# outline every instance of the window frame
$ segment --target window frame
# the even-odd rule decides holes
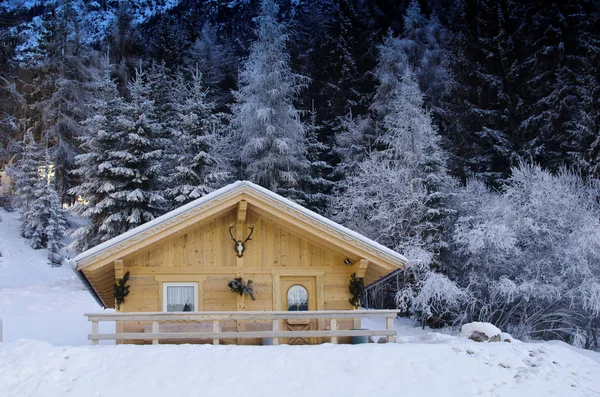
[[[162,297],[163,303],[163,312],[174,313],[179,313],[177,312],[168,312],[167,307],[168,298],[167,295],[167,289],[169,286],[182,287],[194,287],[194,301],[195,299],[194,310],[191,312],[198,312],[198,282],[163,282],[163,287],[162,285],[163,291]]]

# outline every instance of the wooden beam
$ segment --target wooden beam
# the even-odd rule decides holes
[[[98,344],[98,339],[96,339],[96,335],[99,334],[99,322],[97,321],[92,321],[92,331],[91,338],[93,346]]]
[[[387,317],[386,320],[386,330],[389,331],[394,331],[387,335],[387,343],[391,343],[395,342],[395,335],[396,335],[394,323],[394,318],[392,317]]]
[[[366,259],[361,259],[354,264],[357,265],[356,272],[355,271],[357,279],[358,278],[364,278],[368,267],[370,262]]]
[[[114,261],[115,279],[115,281],[119,279],[123,278],[124,274],[124,264],[122,259],[118,259]]]
[[[248,203],[246,200],[240,200],[238,204],[237,209],[237,213],[236,220],[237,218],[237,223],[245,223],[246,220]]]
[[[153,334],[157,334],[160,332],[159,327],[159,322],[155,321],[152,324],[152,332]],[[159,339],[157,338],[152,340],[152,344],[154,345],[159,344]]]
[[[332,331],[336,331],[337,329],[337,320],[333,318],[331,319],[330,320],[330,330]],[[330,341],[333,344],[337,344],[338,342],[338,337],[336,336],[331,336]]]

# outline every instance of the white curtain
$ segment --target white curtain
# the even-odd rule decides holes
[[[298,311],[299,310],[308,310],[307,303],[308,305],[308,295],[307,290],[303,287],[299,285],[296,285],[291,287],[288,291],[288,310]]]
[[[167,292],[166,290],[167,300],[167,312],[178,311],[195,311],[195,292],[193,286],[167,286]]]

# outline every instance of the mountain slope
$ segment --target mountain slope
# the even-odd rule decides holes
[[[87,312],[98,312],[102,310],[95,301],[71,268],[65,265],[56,269],[47,264],[47,250],[33,250],[20,235],[20,222],[18,212],[6,212],[0,209],[0,251],[2,255],[0,259],[0,316],[3,322],[4,333],[3,340],[8,342],[23,338],[44,340],[56,345],[74,345],[87,344],[87,334],[92,329],[83,314]]]

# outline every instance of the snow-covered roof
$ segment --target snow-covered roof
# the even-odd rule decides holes
[[[220,197],[231,194],[236,191],[242,193],[247,190],[251,190],[272,199],[285,206],[291,209],[299,212],[303,215],[323,225],[331,228],[344,236],[362,243],[375,250],[392,260],[406,263],[407,259],[403,255],[384,246],[362,235],[326,218],[279,195],[265,188],[248,181],[238,181],[210,193],[175,210],[169,212],[155,219],[83,252],[75,257],[74,261],[78,264],[85,260],[90,259],[113,247],[174,219],[194,209]]]

